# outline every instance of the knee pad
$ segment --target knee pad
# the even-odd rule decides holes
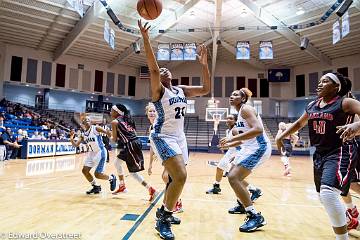
[[[134,179],[140,183],[141,183],[145,180],[144,179],[140,174],[136,173],[130,173],[130,174]]]
[[[345,212],[346,210],[343,205],[339,198],[340,191],[332,187],[331,187],[323,185],[320,188],[320,200],[324,207],[330,219],[330,221],[333,227],[341,227],[346,225],[346,216]]]
[[[124,172],[122,166],[122,162],[121,164],[122,160],[118,158],[117,158],[114,163],[115,168],[117,169],[118,175],[124,175]]]

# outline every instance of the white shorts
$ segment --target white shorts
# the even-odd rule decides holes
[[[164,161],[168,159],[177,155],[182,155],[185,164],[188,164],[189,159],[188,154],[188,148],[186,139],[185,135],[178,137],[160,134],[151,134],[150,139],[150,143],[154,153],[159,160],[163,162]]]
[[[240,151],[241,148],[240,147],[238,148],[230,148],[226,153],[221,159],[217,166],[219,168],[223,170],[224,171],[229,171],[231,167],[231,161],[237,156],[237,152]]]
[[[268,159],[270,158],[272,150],[271,144],[268,142],[264,142],[259,144],[259,145],[254,147],[242,146],[241,150],[237,152],[237,155],[233,162],[234,165],[241,166],[247,169],[252,170],[258,167]]]
[[[105,162],[107,158],[107,152],[105,148],[102,148],[102,150],[95,152],[92,151],[88,152],[85,161],[84,166],[92,168],[96,166],[96,168],[95,172],[99,173],[103,173],[105,169]]]

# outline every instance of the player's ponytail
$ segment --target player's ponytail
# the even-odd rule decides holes
[[[242,88],[239,90],[241,94],[244,98],[242,102],[242,103],[246,103],[251,97],[252,96],[252,92],[247,88]]]

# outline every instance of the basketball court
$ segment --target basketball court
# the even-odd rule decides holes
[[[84,180],[81,171],[83,156],[78,157],[63,157],[40,159],[24,161],[18,160],[1,165],[1,206],[2,218],[0,228],[1,232],[28,233],[44,232],[51,233],[68,233],[81,234],[82,239],[159,239],[154,229],[156,208],[161,205],[161,195],[151,205],[147,201],[147,192],[138,186],[133,179],[126,177],[129,193],[113,196],[109,190],[107,181],[101,182],[104,191],[98,196],[88,196],[84,193],[90,186]],[[234,195],[225,177],[222,182],[222,193],[218,195],[208,195],[204,193],[213,181],[215,168],[208,164],[209,159],[215,161],[221,158],[221,154],[190,153],[191,162],[188,168],[188,180],[182,195],[183,204],[185,212],[175,215],[183,220],[181,225],[173,227],[177,239],[312,239],[333,239],[332,229],[328,227],[328,220],[325,211],[320,204],[313,186],[312,175],[312,160],[308,157],[293,157],[293,177],[289,178],[281,176],[282,166],[279,156],[274,156],[269,160],[250,177],[250,182],[260,187],[265,194],[255,202],[256,208],[262,212],[268,224],[259,231],[252,233],[239,233],[238,228],[244,219],[246,215],[230,215],[226,211],[235,204]],[[164,188],[160,176],[162,168],[157,161],[153,167],[154,175],[144,177],[160,189]],[[111,162],[107,167],[107,173],[114,172]],[[350,239],[357,239],[360,235],[355,231]],[[359,204],[358,196],[354,195],[354,202]],[[51,167],[49,161],[55,163]],[[12,212],[7,209],[17,209]],[[148,158],[148,151],[144,156]]]

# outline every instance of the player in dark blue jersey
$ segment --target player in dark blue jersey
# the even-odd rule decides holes
[[[306,111],[298,120],[283,133],[275,139],[279,150],[283,149],[283,139],[302,128],[308,123],[310,142],[316,149],[313,156],[314,170],[314,180],[317,192],[319,192],[320,200],[327,212],[337,240],[348,239],[347,225],[345,209],[338,196],[342,192],[347,194],[354,174],[355,159],[357,158],[357,145],[349,141],[360,129],[360,122],[353,123],[354,114],[360,115],[360,102],[350,98],[344,97],[351,89],[351,81],[338,73],[327,73],[320,78],[317,90],[318,98],[307,106]]]

